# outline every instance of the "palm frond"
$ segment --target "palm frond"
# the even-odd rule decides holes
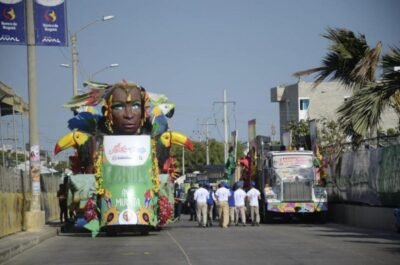
[[[378,43],[375,48],[371,49],[367,49],[364,56],[360,58],[359,62],[357,64],[351,73],[354,79],[354,82],[358,83],[362,86],[367,83],[375,80],[375,76],[376,70],[379,64],[380,56],[382,48],[382,42],[378,42]]]
[[[391,100],[391,95],[387,91],[382,84],[369,83],[369,86],[355,92],[345,103],[340,106],[337,110],[339,116],[338,121],[342,124],[344,128],[351,128],[358,134],[365,136],[371,128],[378,126],[381,120],[381,115],[387,107]]]
[[[373,49],[370,49],[367,43],[364,35],[360,34],[357,35],[353,32],[349,30],[341,28],[328,28],[326,33],[322,35],[322,36],[330,41],[328,52],[322,61],[322,65],[319,67],[309,69],[296,72],[294,75],[298,77],[311,74],[317,73],[317,74],[314,80],[314,88],[327,79],[331,81],[338,81],[346,87],[352,90],[356,90],[362,88],[365,80],[371,81],[371,76],[373,76],[376,70],[378,64],[381,47],[381,43],[378,43],[377,47]]]
[[[308,75],[324,70],[324,67],[318,67],[316,68],[312,68],[304,70],[303,70],[293,73],[293,76],[297,77],[297,78]]]

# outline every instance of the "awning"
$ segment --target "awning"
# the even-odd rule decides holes
[[[28,103],[24,102],[22,98],[16,95],[14,91],[9,87],[0,81],[0,106],[1,116],[9,115],[13,114],[13,109],[15,113],[23,113],[24,115],[28,115],[29,110]]]

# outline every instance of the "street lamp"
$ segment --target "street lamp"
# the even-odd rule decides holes
[[[93,77],[101,72],[102,72],[108,69],[117,67],[120,65],[116,63],[114,63],[109,65],[105,67],[104,67],[90,75],[89,78],[89,80],[93,80]]]
[[[108,16],[104,16],[100,19],[97,19],[86,25],[77,31],[73,33],[70,33],[71,50],[72,58],[72,68],[73,88],[73,96],[76,96],[78,91],[78,66],[79,58],[78,60],[77,41],[77,34],[92,25],[98,22],[110,20],[114,18],[114,16],[112,15],[106,15]]]
[[[89,81],[92,81],[94,76],[98,74],[99,74],[99,73],[111,68],[119,67],[119,64],[115,63],[108,65],[104,67],[90,75],[89,76]],[[72,68],[70,64],[66,64],[65,63],[58,65],[61,67],[68,68]],[[78,89],[77,92],[83,92],[83,91]]]

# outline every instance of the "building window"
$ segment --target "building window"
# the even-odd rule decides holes
[[[309,99],[300,99],[300,110],[308,110],[310,101]]]

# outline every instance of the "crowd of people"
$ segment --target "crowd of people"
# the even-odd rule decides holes
[[[175,185],[175,218],[179,221],[184,206],[189,216],[189,221],[196,221],[199,227],[209,227],[213,226],[214,221],[218,221],[218,225],[223,228],[231,226],[246,226],[248,222],[253,226],[259,226],[260,222],[259,207],[259,201],[261,198],[261,193],[255,186],[254,182],[250,182],[250,187],[245,191],[242,180],[231,185],[227,182],[221,182],[215,187],[209,183],[205,182],[198,183],[198,188],[193,182],[187,191],[185,200],[182,199],[182,190],[178,184]]]

